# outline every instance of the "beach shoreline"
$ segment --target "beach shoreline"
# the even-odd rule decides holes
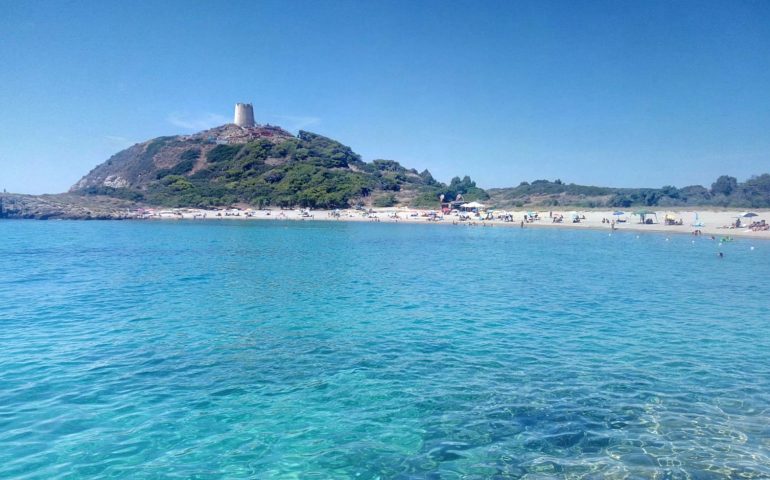
[[[641,232],[701,236],[712,236],[718,239],[733,237],[770,240],[770,230],[755,231],[748,228],[752,221],[758,222],[770,217],[770,211],[756,210],[757,217],[741,218],[743,212],[733,211],[651,211],[647,215],[654,223],[640,223],[638,215],[630,214],[616,215],[614,211],[598,210],[572,211],[538,211],[508,210],[499,215],[493,211],[488,219],[484,212],[480,215],[448,214],[442,215],[430,210],[399,207],[401,208],[375,208],[363,210],[348,209],[344,210],[271,209],[267,210],[239,209],[215,210],[182,208],[182,209],[147,210],[138,218],[148,220],[180,220],[293,221],[356,222],[405,224],[434,224],[452,226],[481,227],[584,229],[612,232]],[[734,227],[736,220],[741,220],[741,226]],[[561,222],[553,221],[561,215]],[[672,224],[666,224],[667,215]],[[536,219],[524,221],[532,216]]]

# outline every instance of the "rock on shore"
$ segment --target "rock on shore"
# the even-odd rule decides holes
[[[87,196],[72,194],[30,195],[2,193],[0,197],[0,218],[19,219],[124,219],[135,218],[139,216],[136,210],[139,205],[130,201],[101,196]]]

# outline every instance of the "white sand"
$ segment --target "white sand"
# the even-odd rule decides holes
[[[656,210],[657,224],[640,224],[638,216],[632,214],[633,209],[622,216],[614,216],[613,211],[603,210],[540,210],[536,212],[540,219],[530,223],[525,223],[524,228],[590,228],[611,231],[611,220],[627,220],[615,224],[616,231],[638,231],[689,234],[698,229],[702,234],[716,237],[735,236],[770,239],[770,231],[753,231],[745,227],[754,221],[766,220],[770,223],[770,210],[751,210],[759,216],[752,218],[740,218],[742,226],[738,228],[733,227],[737,217],[745,212],[733,210],[716,211],[712,210]],[[508,210],[507,213],[513,217],[513,222],[506,222],[500,219],[486,220],[475,216],[468,220],[461,220],[458,215],[450,214],[439,216],[437,221],[431,220],[426,209],[398,208],[374,208],[371,213],[349,209],[335,212],[326,210],[282,210],[275,208],[268,210],[221,210],[181,209],[148,211],[144,218],[155,219],[239,220],[328,221],[346,221],[400,223],[423,223],[455,225],[520,227],[527,210]],[[664,221],[667,214],[682,221],[682,225],[666,225]],[[563,223],[554,223],[550,215],[564,217]],[[573,212],[582,217],[579,223],[572,223]],[[608,223],[602,223],[602,219],[607,219]],[[698,222],[694,219],[697,211]],[[703,226],[694,226],[699,222]],[[656,216],[650,216],[654,221]]]

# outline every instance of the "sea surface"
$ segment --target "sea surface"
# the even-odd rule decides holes
[[[280,221],[132,222],[0,221],[0,478],[37,479],[79,478],[440,479],[586,478],[671,479],[770,478],[770,242],[741,239],[722,244],[704,237],[570,230]]]

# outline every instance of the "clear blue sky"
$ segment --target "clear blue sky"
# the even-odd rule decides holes
[[[763,1],[413,1],[98,1],[34,1],[0,0],[0,188],[27,193],[62,192],[89,170],[125,146],[157,136],[189,132],[230,120],[235,101],[253,102],[258,122],[276,124],[295,132],[301,128],[339,139],[367,159],[392,158],[409,167],[428,168],[440,181],[468,173],[483,187],[516,185],[523,180],[560,178],[567,182],[618,186],[707,185],[724,172],[739,178],[770,171],[770,1]]]

